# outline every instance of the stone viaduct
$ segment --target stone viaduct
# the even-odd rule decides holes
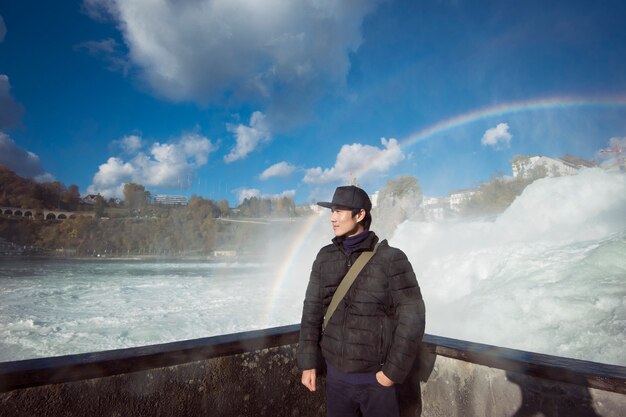
[[[94,212],[75,212],[56,210],[23,208],[7,207],[0,207],[0,214],[34,219],[49,220],[59,220],[74,219],[78,217],[94,217]]]

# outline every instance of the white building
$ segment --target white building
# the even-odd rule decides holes
[[[558,176],[575,175],[580,169],[596,165],[591,162],[575,157],[553,158],[542,156],[533,156],[531,157],[520,157],[513,160],[511,164],[513,177],[529,178],[539,169],[545,169],[546,175],[550,177]]]
[[[171,206],[180,205],[187,205],[188,201],[186,197],[177,195],[158,195],[154,197],[154,204],[161,205]]]
[[[424,216],[426,221],[440,221],[445,219],[450,210],[450,202],[449,198],[445,197],[440,198],[436,197],[424,197],[422,201],[422,205]]]
[[[460,212],[463,204],[470,200],[470,199],[479,192],[475,189],[466,189],[454,191],[449,193],[449,209],[455,212]]]
[[[95,205],[96,203],[97,194],[89,194],[82,198],[82,202],[87,205]]]

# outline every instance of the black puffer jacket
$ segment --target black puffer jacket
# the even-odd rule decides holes
[[[386,240],[381,242],[375,255],[363,269],[338,307],[322,335],[323,318],[334,293],[342,279],[361,252],[372,250],[378,240],[377,236],[370,232],[370,236],[349,256],[344,252],[340,237],[333,239],[333,243],[322,248],[315,259],[305,297],[297,355],[298,365],[303,370],[321,367],[322,356],[335,367],[345,372],[376,372],[382,369],[385,375],[393,381],[399,383],[405,379],[414,361],[425,328],[425,309],[420,290],[410,262],[401,250],[389,246]]]

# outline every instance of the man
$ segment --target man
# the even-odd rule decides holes
[[[374,255],[360,272],[322,331],[322,326],[327,309],[338,286],[352,265],[363,252],[372,252],[380,239],[369,229],[371,222],[371,202],[366,192],[355,186],[337,187],[331,202],[319,202],[318,205],[332,209],[331,222],[335,236],[331,243],[320,250],[313,264],[305,298],[297,354],[298,365],[302,371],[302,383],[311,391],[315,391],[318,372],[326,364],[326,397],[328,416],[399,416],[399,409],[394,384],[402,382],[412,367],[425,327],[425,309],[420,290],[410,262],[402,251],[389,246],[385,239],[380,243]]]

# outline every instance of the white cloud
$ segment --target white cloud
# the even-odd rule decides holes
[[[113,144],[119,147],[124,153],[131,154],[136,153],[143,145],[141,137],[138,135],[128,135],[119,140],[113,141]]]
[[[245,158],[249,153],[254,151],[260,144],[271,141],[271,133],[267,122],[266,117],[263,113],[257,111],[252,114],[250,121],[250,126],[246,126],[242,124],[228,127],[230,132],[235,134],[236,138],[236,144],[229,154],[224,157],[224,161],[228,163]]]
[[[620,137],[614,137],[609,140],[609,148],[613,150],[614,151],[617,149],[621,149],[621,152],[626,152],[626,137],[618,138]]]
[[[106,197],[123,197],[123,184],[133,182],[148,186],[187,188],[190,184],[190,180],[194,175],[194,170],[208,162],[208,155],[217,148],[208,139],[196,133],[187,133],[171,143],[154,143],[150,148],[149,155],[143,152],[138,152],[129,162],[117,157],[111,157],[103,164],[99,168],[87,190],[91,194],[99,193]],[[141,138],[128,136],[116,142],[127,143],[133,146],[141,143]]]
[[[10,93],[11,86],[10,85],[8,76],[0,73],[0,129],[11,127],[14,127],[20,124],[23,112],[23,107],[15,101]]]
[[[33,179],[38,182],[45,182],[54,181],[54,176],[46,172],[41,165],[41,161],[37,155],[29,151],[27,151],[17,146],[13,139],[4,133],[0,131],[0,164],[6,166],[20,176]]]
[[[266,180],[273,177],[285,177],[291,175],[295,171],[296,167],[284,161],[282,161],[271,166],[265,170],[261,174],[259,178],[262,180]]]
[[[499,123],[495,128],[491,128],[486,131],[481,140],[481,144],[488,146],[493,146],[497,148],[504,147],[509,147],[512,136],[509,132],[509,127],[507,123]]]
[[[354,176],[370,173],[376,173],[381,174],[386,172],[405,158],[405,157],[396,139],[389,139],[381,138],[382,148],[361,144],[343,145],[336,159],[335,165],[331,168],[323,169],[319,167],[308,169],[303,180],[306,183],[310,183],[319,184],[333,182],[350,182]]]
[[[100,165],[99,170],[95,175],[90,186],[86,189],[88,194],[102,194],[105,198],[114,197],[123,198],[123,187],[125,183],[132,182],[141,182],[135,181],[135,177],[139,177],[136,167],[132,163],[122,161],[120,158],[110,157],[105,164]]]
[[[275,194],[268,196],[273,199],[278,199],[286,197],[294,199],[293,198],[295,197],[296,191],[295,189],[288,189],[290,190],[286,190],[278,194]]]
[[[180,142],[184,152],[187,157],[193,157],[197,166],[205,165],[208,161],[208,155],[218,148],[209,141],[209,140],[196,133],[188,133],[183,135]]]
[[[243,203],[244,199],[255,197],[259,198],[261,193],[260,194],[260,190],[256,189],[248,188],[240,188],[233,191],[237,196],[239,204]]]
[[[357,0],[347,1],[325,0],[202,0],[173,2],[168,0],[84,0],[84,8],[92,18],[103,21],[105,16],[114,21],[122,35],[128,51],[128,59],[155,94],[175,101],[190,100],[203,104],[225,100],[261,100],[275,109],[293,112],[296,105],[306,106],[319,95],[344,84],[350,67],[350,54],[357,50],[362,42],[361,27],[364,17],[375,9],[382,0]]]

